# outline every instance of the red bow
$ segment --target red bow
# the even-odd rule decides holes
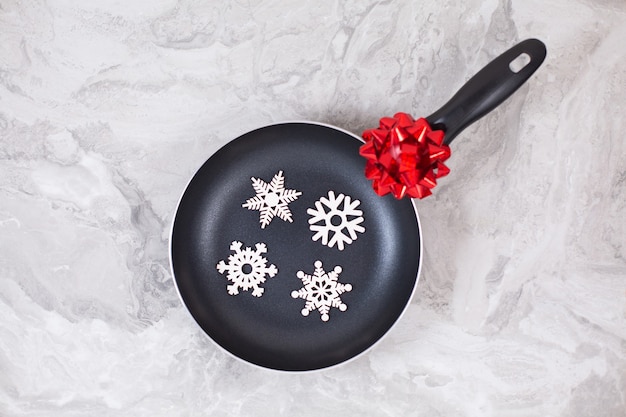
[[[427,121],[423,118],[415,120],[409,115],[405,113],[398,113],[392,118],[387,117],[380,119],[380,128],[367,130],[362,134],[366,142],[360,148],[360,155],[366,158],[365,176],[373,182],[374,191],[381,196],[391,193],[398,199],[408,196],[412,198],[423,198],[431,194],[431,189],[437,184],[436,179],[446,175],[451,171],[442,163],[451,156],[450,148],[443,144],[444,130],[432,130]]]

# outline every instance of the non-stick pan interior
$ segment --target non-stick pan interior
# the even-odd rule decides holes
[[[182,299],[194,318],[210,338],[235,356],[263,367],[295,371],[319,369],[337,364],[358,355],[382,337],[398,318],[409,301],[417,279],[420,259],[420,235],[419,224],[412,201],[377,196],[363,173],[365,162],[358,154],[359,138],[328,126],[306,123],[285,123],[258,129],[233,140],[208,159],[191,180],[180,201],[173,225],[171,240],[171,260],[176,283]],[[356,233],[357,238],[341,250],[312,239],[314,233],[309,226],[310,212],[323,197],[329,198],[329,191],[359,200],[365,231]],[[334,271],[337,266],[341,268],[335,281],[352,286],[339,296],[347,308],[331,307],[325,322],[319,310],[313,309],[306,316],[302,314],[306,301],[293,295],[305,285],[298,273],[314,276],[316,261],[320,261],[324,272]],[[284,180],[284,188],[301,192],[297,199],[288,203],[292,223],[276,215],[265,227],[261,227],[259,211],[241,206],[256,195],[251,178],[260,179],[269,184],[280,171]],[[240,265],[234,257],[243,254],[246,248],[267,260],[264,269],[274,265],[278,272],[260,285],[264,292],[260,297],[253,296],[253,290],[240,289],[237,295],[229,295],[227,273],[218,271],[218,262],[233,269]],[[231,248],[232,242],[241,242],[240,250]]]

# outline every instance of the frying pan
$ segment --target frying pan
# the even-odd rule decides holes
[[[304,371],[326,368],[346,361],[364,352],[383,337],[398,319],[408,304],[418,280],[422,254],[420,222],[413,200],[376,196],[364,174],[365,160],[358,154],[363,139],[342,129],[321,123],[289,122],[262,127],[232,140],[211,156],[192,177],[180,199],[173,221],[170,242],[171,268],[180,297],[196,322],[213,341],[236,357],[265,368],[288,371]],[[546,53],[545,46],[539,40],[529,39],[518,44],[491,62],[462,87],[452,99],[426,119],[435,128],[444,130],[447,144],[466,127],[496,107],[522,85],[542,63]],[[521,55],[530,60],[521,70],[514,72],[509,65]]]

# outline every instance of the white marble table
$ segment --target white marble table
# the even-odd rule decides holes
[[[626,416],[626,166],[626,3],[622,0],[339,1],[335,2],[158,0],[122,1],[0,0],[0,416],[8,416],[520,416]],[[453,143],[452,172],[429,198],[418,201],[425,242],[424,266],[416,294],[403,317],[382,342],[354,361],[322,372],[290,374],[259,369],[228,356],[205,336],[179,301],[168,264],[168,235],[176,201],[192,173],[218,148],[241,133],[274,121],[301,119],[330,123],[355,132],[375,126],[379,117],[403,111],[422,117],[438,107],[479,68],[518,40],[537,36],[548,45],[548,59],[531,81],[493,113],[468,129]]]

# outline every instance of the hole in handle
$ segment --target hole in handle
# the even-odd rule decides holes
[[[509,63],[509,67],[512,72],[517,73],[520,71],[530,63],[531,59],[530,55],[526,53],[522,53],[517,57]]]

